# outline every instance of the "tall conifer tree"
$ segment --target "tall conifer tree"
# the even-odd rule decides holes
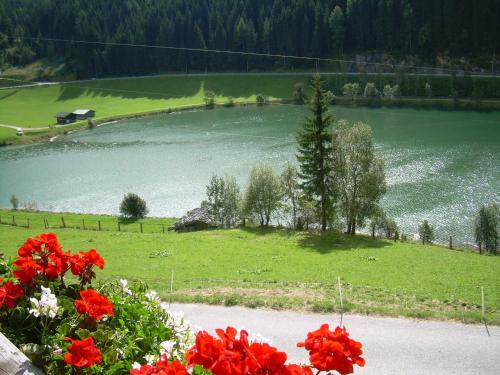
[[[297,136],[298,148],[297,158],[300,165],[299,177],[302,179],[301,186],[307,198],[315,203],[318,209],[322,231],[326,230],[329,216],[332,206],[332,193],[330,190],[328,181],[331,175],[331,162],[332,136],[329,130],[334,120],[334,116],[328,113],[328,108],[330,97],[329,93],[324,90],[322,86],[323,83],[320,76],[316,75],[313,79],[311,86],[313,92],[311,102],[311,106],[312,116],[307,118],[304,123],[303,128]]]

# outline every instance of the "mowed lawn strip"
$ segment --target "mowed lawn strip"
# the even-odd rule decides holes
[[[486,291],[486,321],[500,325],[499,275],[500,257],[484,256],[432,246],[372,239],[364,236],[351,237],[333,233],[302,232],[296,233],[287,230],[248,228],[181,233],[147,233],[67,229],[56,228],[50,230],[57,233],[65,249],[74,251],[95,248],[106,258],[106,268],[98,273],[100,279],[121,278],[145,281],[166,299],[182,301],[297,309],[320,311],[340,311],[337,278],[341,277],[344,295],[344,309],[355,312],[420,317],[451,318],[467,322],[481,321],[481,285]],[[13,256],[28,236],[33,236],[46,230],[39,228],[25,228],[0,225],[0,251]],[[172,269],[174,273],[173,295],[169,294]],[[144,225],[156,223],[158,219],[144,219]],[[60,215],[52,214],[54,220]]]

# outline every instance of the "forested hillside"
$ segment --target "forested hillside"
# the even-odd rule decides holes
[[[457,57],[483,57],[477,62],[484,67],[490,64],[491,57],[500,49],[500,5],[498,0],[281,0],[6,0],[0,0],[0,64],[23,64],[39,58],[64,59],[78,76],[95,76],[137,73],[152,73],[165,70],[243,69],[249,61],[251,68],[276,68],[277,60],[202,53],[195,54],[178,51],[134,48],[115,46],[99,46],[54,42],[13,39],[9,36],[44,37],[126,43],[161,45],[270,53],[320,57],[333,57],[368,51],[386,52],[398,57],[415,55],[432,65],[438,55]]]

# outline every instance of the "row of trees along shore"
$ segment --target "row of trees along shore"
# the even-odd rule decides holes
[[[230,227],[239,221],[240,217],[248,218],[259,223],[263,226],[268,226],[273,219],[278,220],[282,217],[290,219],[290,226],[296,229],[305,229],[311,224],[319,224],[322,230],[334,227],[341,221],[346,224],[348,233],[355,234],[357,227],[366,225],[366,220],[372,217],[381,210],[378,204],[386,189],[383,157],[374,150],[373,135],[369,126],[362,123],[351,125],[342,120],[337,122],[336,127],[331,131],[336,118],[327,110],[333,95],[323,89],[321,77],[317,74],[312,80],[311,116],[306,119],[302,129],[297,136],[298,145],[297,158],[299,169],[289,163],[280,177],[270,165],[260,164],[251,169],[249,180],[243,198],[240,203],[240,189],[233,177],[225,177],[213,176],[207,188],[207,200],[204,204],[218,225]]]
[[[400,233],[397,223],[386,215],[379,203],[386,191],[386,186],[383,156],[375,151],[373,135],[370,126],[362,123],[350,124],[343,120],[336,121],[328,106],[334,95],[324,89],[320,75],[316,75],[312,81],[311,116],[307,117],[297,137],[298,147],[297,154],[298,168],[290,162],[279,176],[270,164],[258,164],[252,168],[246,188],[243,195],[235,178],[231,176],[224,177],[213,175],[207,187],[207,200],[201,203],[219,227],[232,227],[248,220],[268,227],[272,221],[280,223],[283,219],[290,228],[302,230],[314,225],[324,231],[330,228],[341,229],[350,234],[355,234],[357,228],[368,227],[373,238],[377,234],[393,239],[406,238]],[[499,207],[495,205],[481,208],[474,223],[476,242],[480,250],[496,253],[498,246]],[[423,244],[434,241],[434,228],[425,219],[417,230]],[[305,101],[305,92],[302,84],[296,84],[293,98],[298,102]]]
[[[440,55],[462,58],[469,57],[477,65],[489,70],[496,51],[500,50],[499,26],[500,22],[500,6],[497,0],[470,1],[464,0],[190,0],[85,0],[2,0],[0,4],[0,61],[15,65],[28,63],[40,57],[65,61],[71,71],[80,76],[98,76],[148,73],[169,70],[212,68],[240,70],[249,62],[253,67],[266,68],[284,66],[281,60],[242,56],[236,56],[155,49],[129,48],[117,45],[87,45],[49,41],[31,41],[7,36],[22,36],[57,38],[115,43],[126,43],[224,50],[321,57],[330,57],[366,51],[387,52],[395,56],[418,56],[434,65]]]

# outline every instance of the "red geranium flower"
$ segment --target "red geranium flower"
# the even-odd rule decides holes
[[[93,270],[92,271],[93,266],[96,266],[103,270],[105,264],[104,260],[95,249],[91,249],[91,250],[77,254],[72,255],[69,259],[71,266],[71,272],[75,275],[79,277],[83,284],[88,283],[96,276]]]
[[[29,238],[25,243],[18,251],[19,256],[13,264],[18,269],[13,272],[14,276],[20,280],[23,284],[28,284],[32,282],[39,273],[47,278],[52,280],[63,275],[69,268],[68,260],[70,253],[64,253],[54,233],[41,234],[34,238]]]
[[[81,367],[86,368],[94,365],[95,364],[101,363],[102,358],[101,351],[94,346],[94,340],[90,337],[83,340],[74,340],[68,337],[65,337],[65,340],[70,341],[71,345],[68,349],[68,353],[65,354],[64,359],[67,364],[77,367]]]
[[[13,271],[13,276],[18,279],[21,283],[25,284],[29,284],[36,276],[38,272],[42,270],[42,267],[34,261],[32,257],[18,257],[13,264],[18,269]]]
[[[280,372],[280,375],[311,375],[313,374],[311,368],[308,366],[301,366],[294,364],[290,364],[285,367],[284,371]]]
[[[323,324],[319,330],[308,333],[306,341],[297,344],[297,346],[302,347],[309,351],[311,364],[317,369],[321,371],[338,371],[341,375],[353,373],[353,365],[364,366],[365,360],[361,358],[362,352],[362,344],[354,340],[350,339],[346,329],[338,327],[333,331],[329,331],[329,324]]]
[[[14,308],[16,304],[16,300],[24,296],[24,290],[20,285],[12,283],[11,281],[7,281],[7,282],[0,286],[0,308],[6,310]],[[3,281],[0,277],[0,285]]]
[[[91,289],[80,291],[80,295],[81,299],[77,300],[74,302],[76,310],[81,314],[85,314],[86,313],[96,321],[102,319],[105,315],[112,316],[114,315],[113,304],[104,296],[98,293]]]
[[[286,353],[277,351],[277,348],[273,347],[266,343],[253,343],[249,349],[251,355],[249,355],[246,361],[247,366],[250,373],[255,373],[274,374],[282,372],[285,370],[285,364],[287,357]]]
[[[285,352],[279,352],[276,348],[265,343],[253,343],[250,345],[248,341],[248,334],[245,330],[241,330],[237,338],[238,332],[234,327],[228,327],[225,331],[221,329],[216,330],[218,338],[213,337],[204,331],[198,333],[196,339],[196,343],[194,347],[190,349],[186,355],[186,360],[190,366],[200,365],[209,370],[215,375],[242,375],[265,374],[290,375],[288,369],[284,364],[287,358]],[[301,375],[309,375],[307,372]],[[297,372],[293,375],[299,375]]]
[[[21,248],[19,248],[18,253],[21,257],[31,256],[35,253],[41,254],[45,252],[48,253],[58,253],[62,252],[62,248],[58,241],[56,234],[52,233],[43,233],[34,238],[29,238]]]
[[[185,367],[178,361],[173,361],[169,363],[166,354],[163,354],[161,358],[158,361],[155,366],[149,365],[143,365],[138,369],[133,369],[130,371],[131,375],[187,375],[189,374]]]

